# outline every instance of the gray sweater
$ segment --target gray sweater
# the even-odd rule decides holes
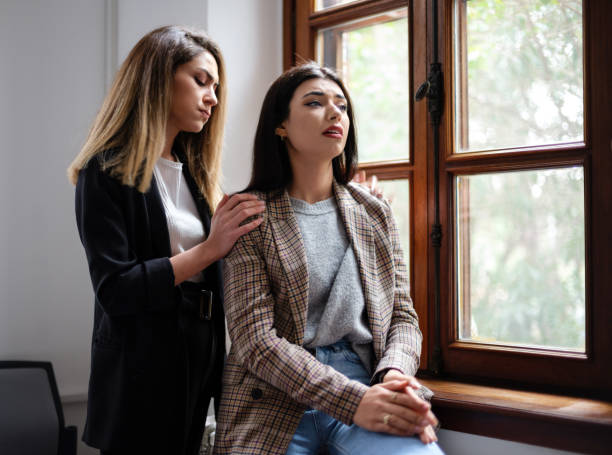
[[[373,367],[372,336],[366,321],[365,304],[357,262],[352,248],[348,240],[334,197],[312,204],[291,197],[291,202],[299,225],[306,254],[309,280],[308,295],[309,306],[305,331],[304,346],[310,348],[330,345],[342,339],[349,341],[370,373]]]

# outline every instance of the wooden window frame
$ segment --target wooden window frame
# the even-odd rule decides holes
[[[584,79],[585,133],[583,142],[455,154],[455,109],[453,96],[446,96],[440,127],[440,213],[443,232],[441,251],[441,321],[442,377],[536,391],[543,390],[611,400],[612,393],[612,332],[609,328],[612,318],[612,222],[612,178],[612,146],[609,126],[612,122],[612,69],[612,50],[606,46],[606,34],[612,19],[612,2],[594,1],[583,2],[584,48]],[[453,182],[454,176],[490,172],[572,166],[583,165],[585,178],[586,294],[586,354],[540,349],[531,349],[457,341],[454,220],[455,208]],[[429,238],[434,218],[434,185],[432,128],[427,117],[427,104],[410,102],[410,160],[362,164],[361,168],[383,179],[410,179],[411,290],[424,336],[421,369],[427,372],[434,344],[433,309],[431,304],[434,300],[434,250]],[[431,1],[366,0],[315,12],[312,0],[284,0],[284,67],[288,68],[303,59],[314,59],[316,30],[378,13],[407,6],[409,13],[410,79],[409,83],[411,99],[420,83],[426,79],[433,52]],[[447,95],[455,89],[453,27],[454,21],[453,0],[438,0],[438,26],[439,59],[445,74],[444,90]]]
[[[612,17],[612,8],[593,2],[583,2],[584,90],[585,122],[584,141],[570,143],[479,152],[459,153],[455,151],[455,99],[450,95],[446,97],[441,130],[442,155],[440,171],[441,221],[446,230],[442,246],[442,280],[441,313],[442,322],[441,342],[444,373],[450,377],[485,381],[535,390],[557,390],[563,392],[608,399],[612,396],[612,368],[608,359],[612,358],[612,344],[605,321],[612,321],[611,299],[610,286],[604,270],[594,264],[606,264],[609,271],[612,251],[610,237],[602,236],[602,224],[612,230],[612,220],[609,210],[601,210],[606,206],[605,195],[595,189],[608,185],[601,169],[610,169],[612,162],[610,151],[604,145],[606,137],[605,121],[612,122],[610,110],[598,93],[609,92],[609,88],[601,84],[608,75],[603,65],[596,67],[591,62],[604,62],[593,55],[607,52],[598,37],[603,31],[600,17]],[[583,166],[584,171],[585,205],[586,327],[585,353],[541,348],[528,348],[459,341],[457,323],[457,295],[454,222],[456,206],[453,187],[455,176],[504,171],[565,167],[575,165]],[[457,80],[453,63],[454,58],[465,59],[464,55],[455,56],[456,48],[453,41],[454,0],[444,0],[439,12],[441,52],[442,67],[448,75],[445,79],[445,93],[452,94]],[[466,22],[459,17],[459,27]],[[608,258],[600,256],[605,250]]]

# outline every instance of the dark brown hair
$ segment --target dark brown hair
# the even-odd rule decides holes
[[[310,62],[290,69],[277,78],[269,89],[264,99],[255,136],[251,180],[246,190],[269,191],[284,188],[293,180],[292,171],[285,143],[275,133],[275,129],[289,117],[289,105],[295,91],[302,83],[310,79],[318,78],[331,80],[340,87],[347,101],[347,113],[350,123],[345,147],[342,154],[333,159],[332,163],[334,179],[341,184],[347,184],[353,177],[358,159],[355,125],[351,99],[343,83],[333,71],[314,62]]]

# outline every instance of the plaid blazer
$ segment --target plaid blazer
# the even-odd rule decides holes
[[[222,397],[218,414],[214,454],[284,454],[305,410],[311,406],[349,425],[361,399],[367,390],[367,386],[352,380],[319,361],[302,347],[308,307],[308,274],[306,256],[298,225],[287,191],[257,194],[267,203],[263,222],[258,228],[240,238],[224,261],[225,310],[232,344],[225,367]],[[417,372],[422,339],[417,318],[409,294],[409,282],[396,228],[389,205],[356,184],[340,185],[334,182],[333,189],[341,217],[358,263],[369,327],[372,333],[375,358],[374,378],[383,370],[392,367],[412,376]]]

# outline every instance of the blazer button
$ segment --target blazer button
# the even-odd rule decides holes
[[[263,393],[261,389],[257,388],[253,388],[251,392],[251,395],[254,400],[258,400],[261,398],[262,398]]]

